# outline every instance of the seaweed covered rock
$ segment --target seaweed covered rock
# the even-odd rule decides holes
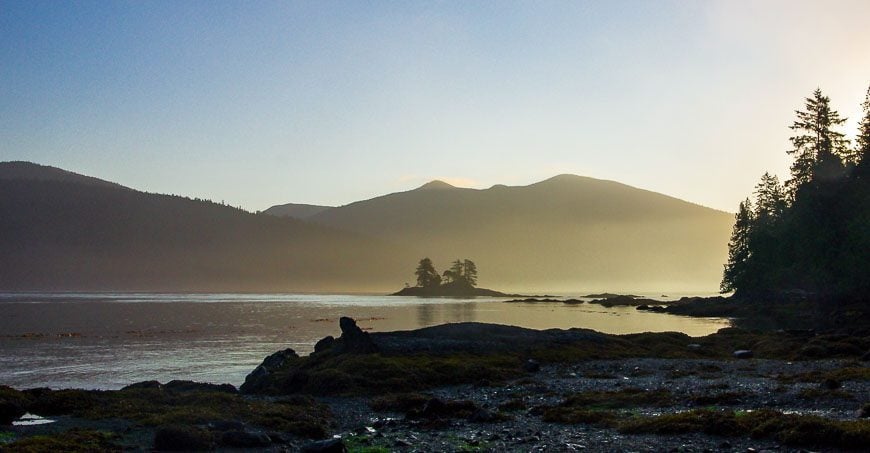
[[[246,431],[241,431],[237,430],[224,432],[221,437],[221,444],[225,446],[237,448],[264,448],[269,446],[273,443],[269,436],[263,433],[257,433]]]
[[[194,426],[180,425],[161,426],[155,431],[154,442],[154,449],[158,451],[207,451],[214,449],[214,439],[211,433],[203,429]]]
[[[331,349],[336,353],[365,354],[378,352],[378,348],[372,340],[367,332],[365,332],[357,326],[354,319],[347,317],[340,317],[339,324],[342,334],[335,342]]]
[[[8,425],[25,413],[29,399],[25,394],[10,387],[6,386],[0,386],[0,425]]]
[[[286,368],[292,362],[300,358],[293,349],[288,348],[283,350],[276,352],[266,357],[261,364],[256,367],[252,372],[247,375],[245,381],[239,389],[243,393],[255,393],[260,392],[270,385],[271,377],[276,371]]]
[[[234,394],[239,392],[232,384],[220,384],[204,383],[186,380],[173,380],[162,386],[164,390],[181,393],[182,392],[218,392]]]

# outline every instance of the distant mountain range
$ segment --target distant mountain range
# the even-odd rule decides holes
[[[385,240],[429,257],[443,270],[455,258],[469,258],[477,262],[484,286],[510,291],[577,291],[581,289],[619,289],[685,291],[716,291],[727,256],[727,244],[733,222],[733,215],[663,195],[614,182],[572,175],[561,175],[525,187],[497,185],[485,190],[458,188],[441,181],[433,181],[415,189],[324,210],[305,218],[308,222]]]
[[[333,207],[305,204],[290,203],[286,204],[273,206],[262,212],[265,214],[281,217],[294,218],[302,220],[306,219],[332,208]]]
[[[456,257],[476,261],[482,286],[513,292],[607,290],[715,291],[726,255],[733,215],[614,182],[564,174],[529,186],[496,186],[483,190],[458,188],[436,180],[416,189],[337,207],[291,204],[275,206],[258,215],[208,201],[139,192],[113,183],[31,163],[0,163],[0,256],[0,290],[306,291],[394,291],[412,280],[416,261],[427,255],[441,271]]]
[[[210,291],[379,291],[400,286],[415,255],[379,240],[300,221],[250,213],[216,203],[175,196],[144,193],[115,184],[50,167],[20,162],[0,164],[0,290],[84,290]]]

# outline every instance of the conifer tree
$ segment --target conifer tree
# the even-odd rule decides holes
[[[757,223],[761,225],[772,225],[782,218],[787,206],[786,198],[784,190],[777,177],[766,172],[762,177],[760,182],[756,187],[756,201],[754,215]]]
[[[751,255],[750,244],[750,238],[753,221],[753,211],[751,202],[748,198],[740,203],[738,211],[735,217],[735,223],[729,243],[729,258],[724,270],[723,279],[720,285],[721,293],[737,290],[739,288],[744,288]]]
[[[870,88],[868,88],[864,101],[862,104],[864,114],[860,123],[856,140],[855,156],[857,163],[856,175],[860,178],[870,178]]]
[[[477,270],[476,265],[472,260],[465,259],[463,263],[464,273],[464,278],[467,284],[473,287],[477,285],[477,280],[478,274]]]
[[[421,259],[415,272],[417,279],[417,286],[426,288],[437,287],[441,282],[441,277],[435,269],[431,260],[427,257],[422,259]]]
[[[797,119],[790,128],[797,134],[789,138],[794,148],[787,152],[796,158],[791,167],[792,177],[787,183],[791,197],[796,194],[797,188],[815,179],[826,179],[833,178],[842,173],[842,159],[850,159],[851,153],[843,133],[833,130],[847,120],[839,117],[839,113],[830,108],[830,99],[822,94],[821,89],[816,89],[811,97],[805,99],[805,111],[796,110]]]

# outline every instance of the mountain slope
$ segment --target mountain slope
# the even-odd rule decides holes
[[[303,220],[332,208],[333,207],[305,204],[290,203],[286,204],[273,206],[263,211],[263,214],[266,214],[278,217],[288,217]]]
[[[382,241],[295,220],[253,214],[218,204],[175,196],[148,194],[87,177],[71,177],[57,169],[21,163],[0,163],[0,271],[0,290],[130,290],[185,291],[347,291],[384,290],[401,285],[402,273],[414,257]]]
[[[19,161],[13,161],[11,162],[0,162],[0,180],[39,181],[47,181],[66,182],[106,187],[125,188],[118,184],[49,166],[41,165],[29,162]]]
[[[566,291],[586,289],[694,291],[715,291],[727,256],[727,243],[733,221],[732,215],[659,194],[608,181],[571,175],[561,175],[542,182],[522,187],[495,186],[485,190],[465,189],[434,182],[414,190],[392,194],[328,210],[308,219],[313,222],[395,242],[433,259],[441,271],[455,258],[468,257],[478,264],[481,285],[512,291]]]

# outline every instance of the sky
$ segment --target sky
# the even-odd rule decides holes
[[[496,184],[525,185],[564,173],[614,180],[732,213],[766,171],[788,178],[790,125],[803,102],[818,86],[832,99],[832,106],[849,119],[844,131],[853,134],[870,81],[870,7],[869,1],[493,1],[358,2],[348,1],[76,1],[0,0],[0,161],[26,160],[98,177],[141,190],[212,199],[253,211],[288,202],[337,205],[413,188],[435,178],[465,187],[486,188]]]

